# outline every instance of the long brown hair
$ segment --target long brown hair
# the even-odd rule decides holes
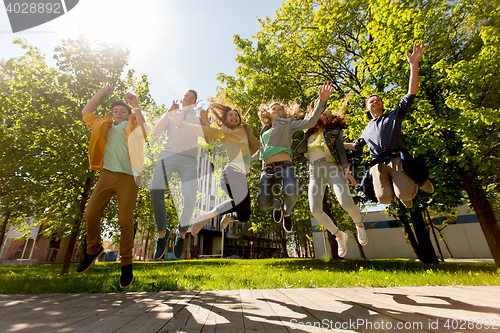
[[[332,115],[331,120],[327,121],[327,123],[319,122],[322,120],[319,120],[314,127],[307,130],[305,134],[307,138],[315,132],[318,131],[320,127],[324,127],[326,131],[326,129],[335,129],[344,127],[346,125],[345,118],[345,110],[346,106],[352,95],[351,91],[345,98],[339,110],[336,111],[326,110],[323,112],[330,111]],[[314,109],[310,104],[306,112],[310,115]]]
[[[230,111],[234,111],[238,114],[240,121],[239,126],[242,122],[242,118],[240,113],[239,110],[233,108],[219,103],[211,102],[209,107],[208,110],[212,111],[214,115],[217,119],[216,120],[216,124],[219,128],[223,126],[223,125],[229,127],[226,120],[227,116]]]

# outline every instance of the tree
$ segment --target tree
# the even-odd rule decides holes
[[[425,60],[421,68],[423,78],[421,86],[420,99],[408,129],[425,127],[427,132],[421,146],[434,151],[438,159],[437,166],[442,169],[433,168],[434,174],[443,174],[443,170],[448,170],[447,175],[452,179],[458,178],[458,185],[466,194],[476,214],[496,264],[500,267],[500,236],[498,222],[491,202],[498,188],[498,174],[500,151],[499,138],[497,134],[499,125],[498,106],[500,101],[499,84],[498,80],[492,79],[500,69],[500,59],[498,55],[498,41],[500,37],[498,2],[481,1],[472,3],[466,2],[433,1],[432,3],[415,3],[415,7],[382,17],[374,23],[375,28],[372,33],[377,37],[381,36],[392,41],[406,39],[403,30],[404,25],[391,26],[391,29],[381,29],[397,18],[406,17],[417,23],[412,26],[414,37],[425,37],[433,45],[437,45]],[[397,57],[389,57],[388,63],[397,62]],[[381,67],[381,72],[389,70],[385,62]],[[384,9],[388,9],[390,3],[386,3]]]
[[[40,220],[44,219],[50,222],[50,227],[44,231],[47,235],[70,236],[61,274],[67,274],[83,218],[85,207],[96,178],[96,173],[90,171],[88,167],[87,147],[90,132],[81,119],[80,111],[96,90],[107,84],[117,86],[113,99],[120,99],[131,86],[134,71],[130,71],[126,77],[122,78],[124,68],[127,63],[128,50],[100,42],[93,42],[83,37],[66,40],[56,49],[54,57],[57,61],[57,68],[50,68],[46,65],[44,57],[36,47],[29,46],[19,39],[13,41],[27,51],[24,56],[8,60],[0,66],[3,90],[0,105],[3,133],[1,163],[10,167],[2,175],[3,180],[8,179],[14,190],[29,198],[36,208],[31,212]],[[136,93],[141,104],[145,106],[153,102],[148,94],[148,83],[146,77],[142,77],[140,82],[135,85]],[[102,107],[97,110],[102,114],[108,113],[110,100],[102,101]],[[2,195],[2,207],[8,207],[8,198]],[[22,179],[23,187],[15,184],[12,179]],[[38,191],[29,191],[34,187]]]
[[[447,212],[463,201],[465,193],[477,215],[496,263],[500,266],[500,234],[493,208],[498,201],[498,175],[500,147],[498,133],[499,80],[494,79],[499,71],[499,23],[498,2],[481,1],[477,2],[434,0],[425,2],[360,0],[351,2],[341,0],[329,1],[296,0],[286,2],[276,14],[276,20],[265,19],[260,21],[262,29],[255,37],[256,43],[235,36],[235,42],[240,53],[237,59],[239,66],[234,77],[221,74],[218,78],[226,85],[229,98],[239,105],[255,110],[258,101],[276,97],[286,100],[301,99],[306,101],[310,87],[328,78],[336,83],[336,97],[340,100],[349,89],[356,94],[347,110],[349,115],[347,138],[353,140],[360,135],[367,121],[362,106],[363,96],[376,92],[383,97],[385,106],[395,105],[407,91],[409,70],[404,54],[415,41],[422,40],[432,44],[420,64],[421,89],[403,129],[409,151],[428,164],[437,191],[430,197],[422,196],[416,199],[414,214],[422,214],[420,209],[430,207],[436,211]],[[422,220],[416,216],[412,220]]]
[[[437,230],[440,236],[439,240],[441,240],[445,246],[447,252],[449,257],[453,259],[453,256],[445,238],[444,239],[443,231],[448,225],[455,224],[457,217],[455,213],[443,214],[437,214],[431,217],[428,210],[426,210],[425,213],[426,218],[430,225],[433,230],[434,238],[439,250],[440,254],[442,260],[444,260],[439,244],[437,237],[435,235],[435,230]],[[441,226],[437,226],[435,222],[437,220],[441,220]]]

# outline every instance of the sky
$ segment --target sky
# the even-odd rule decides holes
[[[233,75],[237,66],[235,59],[238,53],[232,37],[237,34],[244,38],[249,39],[261,30],[258,20],[267,17],[274,20],[276,11],[281,7],[281,0],[84,0],[80,0],[76,6],[65,14],[45,24],[13,34],[4,5],[0,7],[0,59],[7,59],[20,56],[24,53],[20,46],[11,44],[14,38],[25,39],[29,45],[38,47],[46,56],[47,64],[55,67],[54,48],[61,43],[61,39],[74,38],[82,34],[109,42],[126,44],[130,51],[129,68],[135,69],[137,79],[146,74],[149,80],[151,97],[159,104],[171,105],[173,100],[180,99],[187,88],[197,90],[199,99],[206,101],[208,97],[216,95],[216,88],[222,84],[217,80],[218,73]],[[367,210],[380,210],[379,206]]]
[[[148,0],[144,1],[132,0],[80,0],[76,6],[65,14],[51,21],[24,31],[13,33],[4,5],[0,9],[0,58],[5,60],[24,54],[19,46],[11,44],[14,38],[25,39],[29,45],[38,47],[46,56],[47,63],[51,66],[56,66],[53,58],[55,46],[61,44],[61,39],[74,38],[83,33],[102,40],[127,45],[130,51],[129,68],[135,69],[137,78],[146,74],[150,83],[150,91],[154,101],[170,106],[173,100],[180,99],[186,89],[191,88],[197,91],[199,99],[205,99],[216,94],[216,87],[222,85],[217,79],[218,72],[233,75],[237,66],[235,59],[238,54],[232,37],[237,34],[248,40],[260,30],[257,18],[275,18],[275,13],[281,6],[281,0]]]

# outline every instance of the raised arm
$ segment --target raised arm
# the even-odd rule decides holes
[[[208,111],[202,108],[200,110],[200,118],[203,120],[202,125],[206,126],[210,126],[210,121],[208,117]]]
[[[137,126],[142,126],[140,125],[144,124],[145,120],[142,114],[142,112],[141,108],[138,103],[136,96],[130,93],[127,93],[124,97],[129,103],[132,107],[136,115]]]
[[[319,94],[320,100],[316,106],[310,117],[302,120],[296,121],[293,123],[292,127],[295,131],[297,130],[301,130],[309,128],[314,127],[319,119],[322,113],[326,108],[326,103],[333,90],[333,86],[331,82],[326,82],[319,88]]]
[[[411,56],[407,50],[406,55],[408,61],[410,65],[410,75],[409,88],[408,93],[413,95],[417,94],[419,87],[419,62],[425,51],[428,47],[422,42],[416,42],[413,47],[413,52]]]
[[[201,107],[200,114],[201,124],[204,126],[210,127],[210,121],[208,117],[208,111],[202,108]],[[209,145],[212,141],[212,137],[205,135],[204,139]]]
[[[109,85],[105,87],[98,90],[94,96],[89,100],[81,112],[83,114],[94,113],[96,108],[100,101],[103,96],[113,93],[114,89],[115,88]]]
[[[171,112],[173,113],[168,113],[166,117],[168,117],[176,126],[185,131],[202,136],[208,136],[211,138],[222,139],[224,136],[223,132],[219,129],[208,126],[204,126],[197,124],[195,124],[184,122],[181,115],[175,112]]]
[[[173,101],[171,108],[168,111],[160,120],[157,124],[155,128],[154,133],[156,136],[160,136],[165,130],[170,120],[171,119],[167,116],[168,112],[174,111],[180,108],[179,107],[178,101]]]
[[[247,134],[248,142],[249,142],[250,154],[253,155],[257,152],[258,152],[261,146],[261,144],[260,140],[255,137],[252,131],[252,130],[251,126],[247,123],[246,122],[243,126]]]

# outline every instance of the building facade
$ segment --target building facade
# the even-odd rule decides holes
[[[222,216],[219,216],[210,220],[204,228],[199,232],[197,236],[191,237],[189,234],[185,246],[185,252],[188,258],[203,257],[201,258],[218,257],[265,258],[279,257],[281,252],[281,245],[278,236],[272,232],[266,233],[255,233],[250,230],[251,225],[251,221],[243,223],[239,221],[232,221],[224,231],[220,228]],[[196,205],[195,213],[202,211],[210,211],[217,205],[228,199],[227,195],[222,190],[220,184],[220,175],[224,164],[219,161],[214,161],[214,157],[206,154],[200,149],[198,157],[198,166],[199,196]],[[217,167],[213,164],[216,163]]]
[[[440,238],[439,234],[429,233],[437,256],[441,252],[445,259],[450,257],[463,259],[492,258],[490,251],[476,215],[468,211],[467,205],[457,208],[458,213],[455,223],[447,226],[442,230],[443,238],[446,244]],[[368,244],[362,248],[367,259],[384,258],[418,258],[405,235],[404,229],[401,223],[394,218],[381,211],[367,213],[363,218],[364,224],[369,240]],[[314,248],[316,257],[321,258],[326,256],[325,245],[331,259],[331,253],[326,234],[318,228],[314,228],[318,225],[316,220],[312,218]],[[353,235],[349,233],[346,258],[361,258],[356,241]],[[433,221],[437,227],[442,226],[443,219],[438,217]]]

